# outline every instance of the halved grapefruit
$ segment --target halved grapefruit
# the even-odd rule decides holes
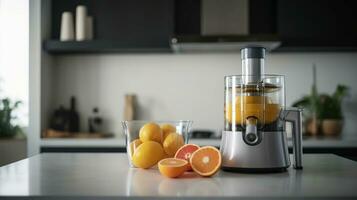
[[[183,159],[188,161],[187,169],[188,171],[192,171],[192,169],[190,163],[190,158],[193,153],[200,148],[198,145],[192,144],[186,144],[178,149],[174,157],[175,158]]]
[[[215,174],[219,169],[221,165],[221,155],[219,150],[214,147],[210,146],[204,146],[206,147],[202,147],[196,151],[191,155],[190,162],[192,169],[197,173],[202,176],[211,176]]]
[[[160,173],[167,177],[172,178],[173,178],[177,177],[181,175],[186,171],[188,162],[187,161],[183,159],[171,158],[165,158],[167,159],[162,159],[158,164],[159,169]]]

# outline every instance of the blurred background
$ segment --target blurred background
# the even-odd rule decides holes
[[[0,166],[42,152],[125,152],[125,142],[120,121],[125,120],[170,120],[189,119],[194,121],[192,135],[197,144],[219,146],[219,140],[224,121],[224,76],[241,73],[240,48],[246,45],[262,45],[269,50],[266,61],[266,73],[285,75],[286,87],[286,105],[304,107],[304,153],[334,153],[353,159],[357,158],[357,21],[357,3],[352,0],[341,1],[273,0],[262,1],[254,0],[160,0],[154,1],[128,0],[0,0]]]

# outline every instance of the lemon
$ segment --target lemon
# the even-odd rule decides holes
[[[141,144],[135,151],[132,158],[132,163],[133,161],[134,166],[145,169],[149,168],[155,165],[159,161],[163,158],[164,152],[164,151],[160,143],[152,141],[146,141]]]
[[[163,143],[163,147],[165,152],[168,156],[173,157],[178,149],[182,146],[184,145],[184,140],[183,138],[180,134],[176,133],[170,133],[165,139]]]
[[[176,129],[173,125],[169,124],[162,124],[161,127],[163,134],[163,141],[167,136],[167,135],[171,133],[175,133],[176,131]]]
[[[139,146],[139,145],[143,144],[142,143],[140,139],[136,139],[130,143],[130,152],[129,152],[131,156],[132,157],[135,151]]]
[[[160,127],[160,126],[155,123],[148,123],[141,127],[139,134],[140,139],[142,142],[151,141],[159,142],[160,143],[162,139],[162,131]]]

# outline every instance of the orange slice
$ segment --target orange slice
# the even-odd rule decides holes
[[[197,173],[202,176],[211,176],[215,174],[217,172],[221,165],[221,155],[219,151],[219,150],[214,147],[210,146],[204,146],[206,147],[202,147],[196,151],[191,155],[190,162],[192,169]]]
[[[188,171],[192,171],[191,165],[190,164],[190,160],[191,156],[194,152],[200,148],[198,145],[192,144],[186,144],[178,149],[174,157],[177,158],[187,160],[189,162],[187,168]]]
[[[172,178],[173,178],[177,177],[181,175],[186,171],[188,162],[186,160],[173,158],[168,158],[161,160],[158,164],[158,165],[160,173],[167,177]]]

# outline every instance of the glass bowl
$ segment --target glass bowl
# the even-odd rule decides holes
[[[132,158],[135,153],[135,152],[142,143],[143,142],[140,138],[140,131],[143,126],[150,123],[154,123],[160,126],[161,130],[163,125],[167,125],[168,124],[174,127],[175,127],[176,131],[175,132],[183,138],[184,144],[187,144],[189,139],[189,133],[192,123],[193,122],[189,120],[169,121],[148,121],[135,120],[131,121],[122,121],[123,134],[124,133],[125,134],[126,142],[126,149],[129,162],[129,163],[131,167],[135,167],[135,166],[132,161]],[[166,150],[163,146],[164,140],[164,131],[161,131],[159,138],[156,142],[158,142],[163,148],[164,152],[166,152]],[[171,156],[170,156],[166,154],[166,157],[173,157]],[[172,132],[174,131],[168,131],[168,132]]]

